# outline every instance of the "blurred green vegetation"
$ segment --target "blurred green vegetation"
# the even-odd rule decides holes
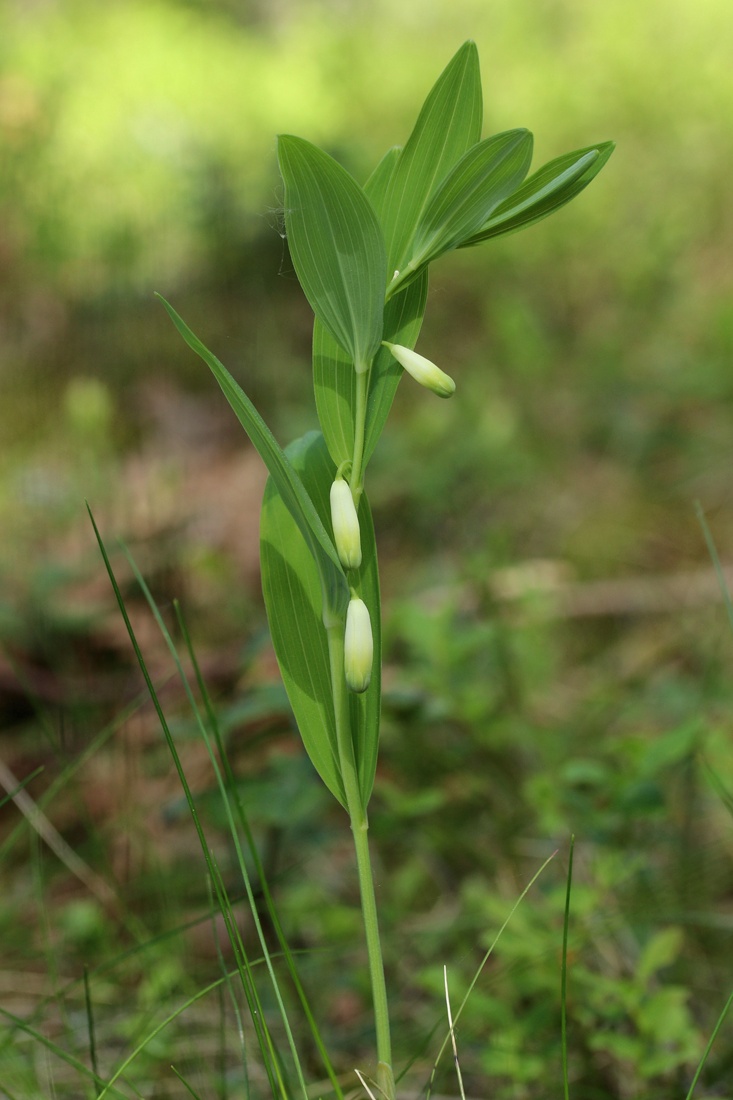
[[[284,913],[338,1063],[348,1070],[370,1051],[348,836],[298,752],[269,652],[255,573],[258,473],[202,367],[181,346],[152,293],[161,290],[244,384],[284,442],[315,424],[309,377],[310,315],[292,274],[283,237],[273,134],[294,131],[324,146],[363,180],[387,146],[400,142],[433,79],[466,36],[480,46],[489,132],[524,124],[536,133],[536,163],[599,139],[619,144],[610,164],[576,203],[524,234],[452,256],[436,269],[420,348],[458,381],[451,403],[403,387],[369,476],[384,570],[387,693],[382,763],[372,816],[401,1060],[417,1057],[410,1081],[424,1082],[442,1030],[442,963],[448,963],[454,1002],[541,859],[578,836],[569,1001],[572,1082],[582,1100],[681,1096],[733,982],[730,947],[733,889],[730,637],[693,503],[702,502],[724,562],[733,541],[733,265],[729,169],[733,159],[733,8],[721,0],[591,3],[569,0],[306,2],[0,1],[0,642],[0,755],[20,780],[42,765],[29,790],[74,849],[116,888],[116,905],[94,897],[31,837],[13,806],[2,807],[1,849],[11,888],[0,904],[5,969],[24,978],[3,994],[9,1006],[84,1051],[81,968],[91,968],[104,1066],[132,1047],[162,1003],[191,995],[218,974],[204,879],[191,874],[193,843],[164,748],[147,711],[82,507],[89,497],[109,539],[127,538],[161,602],[181,597],[210,679]],[[541,1100],[559,1093],[559,968],[564,880],[561,854],[522,904],[472,997],[458,1039],[469,1095]],[[189,1057],[203,1096],[241,1085],[217,1036],[237,1026],[213,997],[141,1057],[138,1087],[162,1097],[183,1095],[167,1075],[194,1027],[201,1044]],[[0,1053],[0,1093],[78,1095],[62,1067],[41,1065],[30,1042]],[[181,716],[178,731],[211,829],[221,826],[191,725]],[[715,1048],[705,1087],[726,1096],[733,1080],[730,1024]],[[143,638],[160,679],[170,671],[151,632]],[[456,1091],[448,1067],[438,1087]]]

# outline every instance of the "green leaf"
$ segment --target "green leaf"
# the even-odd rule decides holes
[[[607,142],[565,154],[547,163],[531,176],[514,192],[495,209],[489,219],[479,231],[458,247],[465,247],[475,245],[493,237],[517,231],[543,219],[569,202],[587,187],[608,161],[615,147],[614,142]]]
[[[263,591],[272,640],[283,680],[306,751],[327,787],[345,807],[346,801],[340,771],[332,697],[327,636],[321,614],[321,587],[315,563],[272,477],[266,485],[260,520],[260,550]],[[317,482],[316,455],[308,456],[315,437],[307,436],[288,446],[287,453],[294,467],[313,489],[313,481]]]
[[[364,191],[375,209],[375,198],[379,196],[380,202],[386,192],[390,180],[402,153],[402,147],[393,145],[384,155],[364,185]]]
[[[283,501],[299,530],[317,567],[324,605],[333,614],[342,614],[348,603],[349,589],[333,543],[301,479],[252,403],[224,366],[193,333],[169,303],[160,297],[174,324],[188,345],[210,368],[234,412],[266,465]]]
[[[481,227],[498,204],[514,191],[527,173],[531,159],[532,135],[525,129],[516,129],[489,138],[470,149],[448,175],[430,201],[415,232],[410,258],[402,274],[404,278],[447,251],[456,248]]]
[[[316,317],[313,336],[313,366],[315,398],[320,424],[332,458],[337,466],[353,457],[356,389],[355,373],[348,357],[322,323]],[[368,399],[366,429],[365,464],[371,455],[389,412],[402,371],[388,350],[380,346],[372,366]],[[427,296],[427,273],[387,303],[384,313],[383,339],[412,348],[417,340],[422,322]],[[365,191],[371,201],[381,200],[399,161],[400,148],[392,148],[382,159],[365,185]]]
[[[401,268],[410,251],[412,237],[431,196],[451,169],[473,144],[480,140],[482,121],[482,96],[478,55],[475,43],[467,41],[458,51],[438,79],[423,105],[414,129],[402,152],[385,189],[369,188],[370,197],[382,223],[387,250],[389,273]]]
[[[281,173],[285,184],[285,222],[291,258],[305,294],[315,314],[359,370],[366,370],[381,342],[387,263],[384,242],[376,215],[364,192],[346,170],[327,154],[302,138],[282,134],[278,139],[278,154]]]
[[[313,332],[313,377],[316,406],[320,425],[333,461],[337,466],[352,458],[354,449],[354,417],[356,385],[356,375],[352,362],[322,323],[316,317]]]
[[[273,642],[285,686],[305,748],[321,778],[342,805],[347,806],[341,778],[333,708],[327,635],[320,612],[320,587],[314,562],[272,479],[266,488],[261,517],[261,557],[263,590]],[[362,564],[355,587],[370,610],[375,647],[375,660],[371,683],[366,692],[350,701],[356,760],[364,805],[373,784],[379,727],[380,693],[380,643],[381,635],[375,541],[368,505],[363,494],[359,514],[362,536]],[[330,525],[329,494],[335,471],[322,435],[313,431],[288,447],[287,453],[324,523]]]

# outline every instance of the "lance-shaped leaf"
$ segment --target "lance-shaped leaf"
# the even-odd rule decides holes
[[[395,170],[403,151],[400,146],[393,146],[384,155],[371,174],[364,185],[364,191],[377,213],[377,202],[381,203],[388,187],[391,178]]]
[[[278,157],[285,188],[285,223],[291,258],[304,292],[315,314],[350,358],[358,371],[366,371],[381,341],[387,262],[383,237],[376,215],[364,192],[346,170],[327,154],[302,138],[282,134],[278,140]]]
[[[327,636],[321,617],[319,580],[313,558],[271,478],[266,488],[261,515],[260,542],[263,589],[274,647],[283,679],[305,748],[321,778],[339,801],[347,805],[341,776],[332,697]],[[362,696],[350,700],[353,740],[361,793],[366,805],[374,780],[379,732],[381,635],[375,541],[368,504],[363,494],[359,511],[362,546],[362,563],[355,588],[370,610],[375,653],[371,683]],[[335,470],[321,434],[312,432],[289,446],[286,451],[325,525],[330,523],[329,493]]]
[[[431,196],[451,169],[472,145],[480,140],[482,121],[482,96],[478,55],[475,43],[467,41],[456,53],[429,93],[386,189],[367,189],[382,224],[387,248],[389,274],[402,267],[416,227]]]
[[[313,558],[274,481],[269,478],[264,495],[260,521],[260,547],[262,584],[272,640],[283,680],[304,745],[318,773],[336,798],[345,806],[346,802],[340,771],[332,697],[327,636],[322,620],[320,579]],[[307,478],[312,493],[318,475],[308,454],[312,441],[305,437],[288,446],[287,455],[302,478]]]
[[[314,563],[319,581],[324,609],[334,615],[342,614],[348,603],[349,588],[334,545],[301,479],[250,400],[220,361],[193,333],[169,303],[160,298],[177,329],[191,349],[208,365],[237,417],[266,465],[284,503],[301,534]]]
[[[419,269],[440,255],[459,246],[485,223],[493,210],[518,187],[528,171],[532,150],[532,134],[525,129],[516,129],[489,138],[470,149],[452,170],[432,197],[415,232],[409,259],[399,276],[390,285],[390,290],[410,280]]]
[[[314,323],[312,352],[313,356],[313,377],[316,406],[319,422],[332,458],[336,466],[352,459],[354,450],[354,413],[356,398],[356,374],[350,359],[323,324],[316,318]]]
[[[614,142],[606,142],[565,154],[547,163],[531,176],[494,210],[491,216],[478,232],[458,247],[466,247],[475,245],[493,237],[517,231],[543,219],[569,202],[587,187],[608,161],[615,147]]]

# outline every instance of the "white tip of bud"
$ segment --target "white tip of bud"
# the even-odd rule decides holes
[[[359,522],[350,487],[344,479],[338,476],[331,486],[330,495],[331,517],[336,549],[342,566],[347,569],[356,569],[361,565],[362,557]]]
[[[356,693],[362,693],[369,687],[373,661],[373,639],[369,612],[364,602],[360,598],[352,597],[347,610],[344,646],[344,665],[345,677],[348,687]]]
[[[394,357],[407,372],[419,383],[443,398],[449,398],[455,391],[456,387],[453,379],[429,360],[409,348],[383,341],[384,346],[388,347]]]

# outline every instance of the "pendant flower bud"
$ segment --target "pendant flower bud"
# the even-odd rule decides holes
[[[362,557],[359,522],[350,487],[343,478],[337,477],[331,486],[330,495],[331,516],[336,549],[342,566],[347,569],[356,569],[361,565]]]
[[[407,372],[419,383],[443,398],[449,398],[455,391],[456,387],[453,379],[429,360],[407,347],[383,341],[384,346],[388,347],[394,357]]]
[[[373,661],[373,639],[369,612],[364,602],[359,597],[352,597],[347,609],[344,648],[344,665],[345,677],[348,687],[356,693],[363,693],[369,686]]]

